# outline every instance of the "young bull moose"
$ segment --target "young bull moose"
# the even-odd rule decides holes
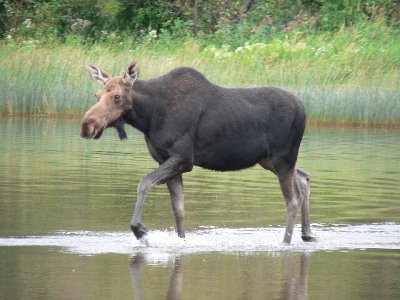
[[[298,210],[301,205],[302,219],[302,240],[307,241],[316,241],[310,228],[309,211],[310,177],[308,173],[296,168],[298,152],[305,128],[306,116],[303,105],[298,98],[283,90],[271,87],[249,88],[225,88],[212,84],[201,74],[192,68],[180,67],[163,76],[152,80],[139,80],[139,66],[136,61],[127,66],[125,73],[122,77],[112,77],[92,63],[87,66],[91,77],[103,86],[96,94],[98,102],[85,113],[82,122],[81,137],[91,139],[99,139],[106,128],[115,126],[121,139],[127,137],[123,125],[127,123],[143,133],[151,156],[159,163],[159,167],[141,180],[137,190],[137,200],[130,226],[136,238],[140,239],[147,233],[147,229],[142,223],[142,212],[146,195],[152,186],[163,183],[167,184],[177,225],[178,237],[186,237],[183,222],[184,213],[182,173],[189,172],[196,166],[218,171],[229,171],[245,169],[253,166],[257,163],[277,176],[286,202],[287,220],[284,242],[290,244]]]

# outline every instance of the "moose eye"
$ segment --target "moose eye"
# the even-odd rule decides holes
[[[117,103],[119,103],[121,99],[121,96],[119,95],[115,95],[114,97],[114,101]]]

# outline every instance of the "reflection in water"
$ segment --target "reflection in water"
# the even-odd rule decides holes
[[[183,278],[184,271],[183,270],[183,265],[182,261],[180,257],[178,257],[175,261],[174,267],[171,276],[169,288],[167,298],[167,300],[182,300]]]
[[[300,271],[297,273],[296,263],[292,252],[285,252],[285,263],[286,271],[282,287],[282,295],[279,300],[308,300],[308,289],[307,285],[308,275],[309,254],[305,253],[300,253]],[[183,260],[183,256],[177,256],[175,259],[173,269],[170,278],[169,288],[165,299],[170,300],[183,300],[183,281],[184,277]],[[133,285],[135,300],[145,300],[146,298],[142,288],[141,276],[143,268],[146,268],[146,255],[142,253],[139,253],[132,257],[131,268],[132,283]]]
[[[183,299],[182,297],[183,281],[183,265],[182,258],[183,257],[179,256],[175,258],[174,266],[171,275],[170,279],[170,283],[166,299],[169,300],[179,300]],[[132,257],[131,268],[132,281],[134,290],[135,300],[145,300],[144,294],[142,290],[141,283],[141,273],[146,264],[146,259],[144,253],[139,253]]]
[[[285,283],[282,294],[281,300],[307,300],[308,298],[307,292],[308,292],[307,282],[308,278],[308,271],[309,255],[306,253],[302,253],[300,257],[300,270],[298,276],[296,272],[296,267],[293,256],[292,252],[288,252],[285,259],[286,269]]]
[[[134,290],[135,300],[143,300],[143,294],[141,288],[141,271],[143,267],[145,264],[145,260],[143,255],[139,255],[132,257],[131,269],[132,281],[132,282]]]

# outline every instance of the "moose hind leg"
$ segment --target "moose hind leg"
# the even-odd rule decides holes
[[[316,242],[316,237],[312,232],[310,226],[310,207],[309,203],[310,191],[310,174],[300,169],[297,169],[296,176],[296,184],[298,185],[300,192],[300,196],[302,199],[301,207],[302,221],[302,237],[303,241],[310,242]]]
[[[287,212],[287,221],[285,233],[283,242],[289,244],[290,244],[292,236],[294,226],[296,222],[297,215],[299,207],[301,203],[301,199],[298,197],[298,193],[296,190],[297,187],[295,183],[295,169],[286,172],[282,172],[278,173],[279,182],[281,187],[282,193],[285,199]]]
[[[182,238],[186,237],[185,236],[185,232],[183,220],[184,218],[184,199],[183,190],[182,175],[177,175],[167,181],[167,185],[170,193],[172,207],[175,217],[177,226],[178,236]]]

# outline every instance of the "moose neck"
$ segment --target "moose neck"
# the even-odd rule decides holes
[[[131,93],[133,101],[133,106],[131,110],[127,112],[124,117],[124,121],[137,129],[147,135],[157,115],[159,116],[162,105],[162,98],[156,93],[157,89],[150,81],[137,80],[135,83]]]

